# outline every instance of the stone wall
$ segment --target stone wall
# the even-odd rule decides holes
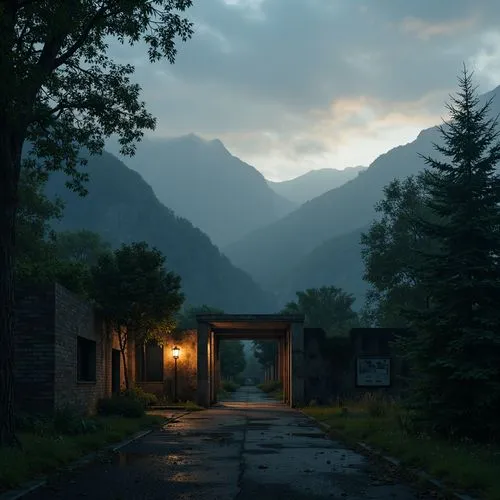
[[[14,349],[15,399],[17,409],[24,411],[36,411],[40,412],[51,411],[54,406],[54,388],[55,366],[54,339],[55,339],[54,322],[55,288],[51,286],[46,287],[38,286],[19,287],[16,292],[16,321],[15,326]]]

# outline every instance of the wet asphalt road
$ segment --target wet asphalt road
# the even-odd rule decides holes
[[[24,498],[28,500],[69,499],[110,500],[194,500],[314,500],[338,498],[349,499],[409,500],[430,497],[419,495],[409,486],[388,477],[362,456],[329,439],[309,420],[300,413],[266,398],[255,387],[243,387],[233,396],[241,402],[226,401],[208,411],[194,412],[124,448],[115,455],[77,471],[62,476]]]

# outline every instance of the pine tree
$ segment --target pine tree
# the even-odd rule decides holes
[[[428,301],[426,309],[406,311],[415,334],[405,345],[416,374],[414,400],[416,411],[437,432],[486,439],[500,436],[500,279],[499,255],[500,251],[500,180],[495,170],[500,158],[500,143],[496,119],[489,118],[491,100],[481,105],[470,74],[465,67],[459,81],[459,91],[447,106],[451,118],[440,127],[443,145],[433,145],[442,158],[423,157],[427,165],[424,176],[427,195],[424,201],[432,217],[415,219],[415,226],[424,237],[434,241],[433,252],[415,254],[415,271],[419,282],[427,292]]]

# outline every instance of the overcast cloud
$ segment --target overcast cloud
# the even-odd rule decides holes
[[[186,44],[180,46],[176,64],[172,67],[166,62],[150,65],[139,49],[121,47],[114,49],[120,58],[137,64],[137,78],[150,109],[159,119],[155,136],[166,137],[193,132],[209,139],[220,138],[231,152],[252,164],[271,179],[288,179],[314,168],[366,165],[392,147],[413,140],[421,129],[439,123],[448,94],[456,89],[456,77],[464,61],[474,70],[482,92],[500,85],[500,2],[496,0],[413,1],[407,0],[196,0],[188,15],[195,23],[196,35]]]

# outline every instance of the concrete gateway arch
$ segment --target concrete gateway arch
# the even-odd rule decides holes
[[[217,402],[217,394],[220,378],[219,344],[221,339],[250,340],[278,340],[278,372],[283,386],[284,402],[292,407],[304,405],[305,387],[304,379],[305,375],[304,342],[304,315],[264,314],[254,315],[232,314],[202,314],[197,316],[197,403],[202,406],[207,407]]]

